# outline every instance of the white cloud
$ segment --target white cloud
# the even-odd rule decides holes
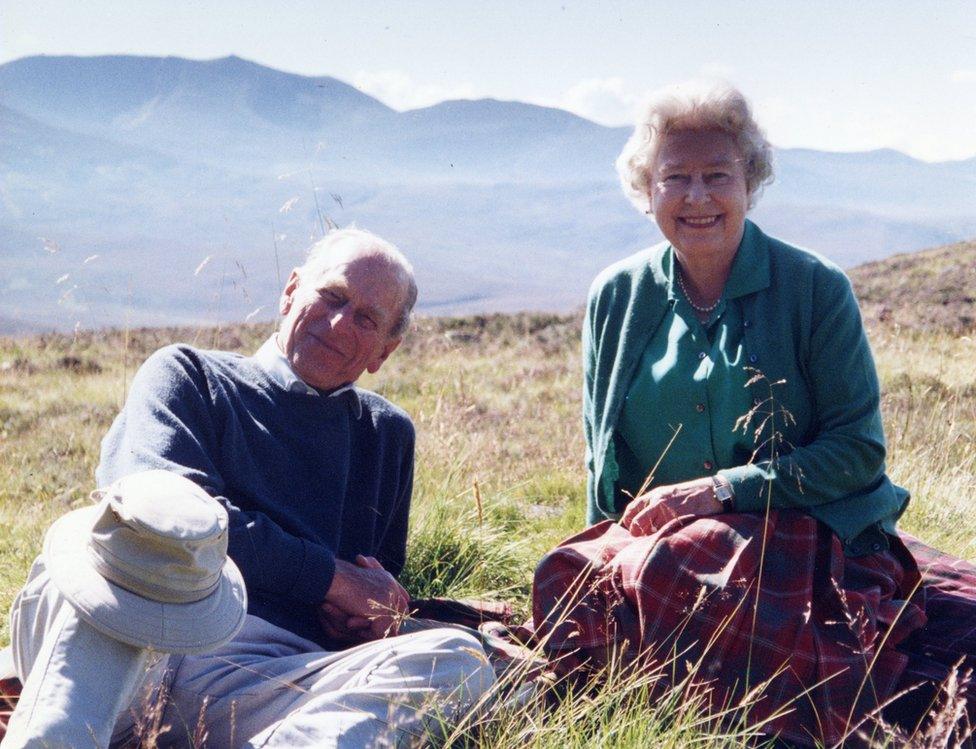
[[[892,147],[919,159],[934,161],[968,158],[973,155],[976,144],[970,123],[976,114],[976,106],[963,109],[974,116],[961,116],[951,121],[943,121],[939,132],[925,127],[924,114],[895,106],[868,112],[839,108],[833,97],[811,97],[802,102],[784,97],[761,97],[754,101],[756,118],[775,146],[784,148],[803,147],[831,151],[861,151]]]
[[[582,79],[564,92],[554,105],[605,125],[633,125],[641,105],[648,100],[655,89],[638,87],[619,77],[589,78]],[[700,78],[709,80],[714,79],[728,80],[732,78],[734,71],[730,66],[715,63],[702,65],[697,73]]]
[[[636,91],[617,76],[608,78],[589,78],[583,79],[565,91],[554,105],[604,125],[630,125],[634,123],[637,106],[646,98],[647,92]]]
[[[957,83],[976,83],[976,69],[956,69],[950,75],[950,81]]]
[[[378,72],[360,71],[353,78],[353,86],[377,98],[395,109],[406,110],[428,106],[445,100],[456,99],[470,99],[476,97],[474,86],[468,82],[449,86],[437,84],[426,84],[418,82],[404,72],[395,70],[387,70]]]

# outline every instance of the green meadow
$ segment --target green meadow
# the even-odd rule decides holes
[[[414,596],[482,597],[512,601],[522,617],[528,614],[533,570],[542,553],[584,525],[583,443],[580,416],[579,315],[527,314],[418,319],[401,348],[378,373],[361,383],[403,406],[414,418],[418,436],[416,474],[408,563],[402,581]],[[900,525],[934,546],[969,560],[976,559],[976,328],[976,243],[966,243],[864,266],[853,271],[883,386],[882,409],[889,442],[889,475],[912,492],[912,502]],[[204,347],[252,352],[272,330],[269,325],[214,328],[117,330],[0,340],[0,609],[7,612],[51,519],[88,502],[101,439],[122,403],[133,374],[150,351],[178,340]],[[703,713],[693,688],[651,697],[649,677],[619,665],[598,676],[586,687],[553,700],[511,704],[500,698],[455,732],[458,743],[496,747],[693,746],[742,746],[755,740],[749,729]],[[920,746],[952,745],[953,738],[930,733],[912,738]],[[0,624],[0,644],[10,641],[6,618]],[[872,742],[885,744],[879,731]]]

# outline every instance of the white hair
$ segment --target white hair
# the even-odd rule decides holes
[[[339,251],[347,251],[350,245],[354,249],[383,259],[398,275],[402,289],[402,301],[400,310],[389,334],[392,338],[401,337],[408,328],[412,310],[417,300],[418,292],[411,263],[395,245],[366,230],[351,227],[343,229],[334,229],[310,248],[306,260],[296,271],[299,277],[303,278],[311,270],[330,264]]]
[[[615,164],[626,196],[641,211],[649,214],[652,175],[662,140],[670,132],[717,130],[730,135],[744,159],[748,204],[751,209],[761,193],[762,187],[773,180],[772,148],[763,131],[754,119],[748,102],[741,92],[725,81],[693,80],[660,89],[653,94],[643,108],[643,112]]]

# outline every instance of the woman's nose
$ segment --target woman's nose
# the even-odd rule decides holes
[[[710,192],[704,181],[701,177],[692,177],[686,193],[686,201],[690,203],[697,203],[706,202],[710,197]]]

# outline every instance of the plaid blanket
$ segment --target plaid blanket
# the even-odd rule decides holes
[[[540,562],[534,578],[533,625],[550,658],[601,665],[621,655],[626,663],[644,664],[658,688],[679,687],[733,721],[741,720],[794,743],[836,745],[896,693],[910,658],[896,647],[926,624],[918,568],[900,539],[892,538],[892,549],[861,558],[845,558],[839,541],[825,526],[797,511],[772,511],[767,518],[756,513],[675,519],[651,535],[636,538],[618,524],[606,521],[566,540]]]
[[[942,553],[909,534],[900,533],[901,538],[917,563],[922,575],[923,583],[918,596],[923,602],[928,621],[898,647],[910,658],[899,687],[899,692],[904,692],[902,712],[919,716],[946,699],[940,691],[957,677],[961,677],[960,696],[965,704],[965,715],[958,716],[964,724],[958,731],[961,736],[976,720],[976,688],[971,677],[976,671],[976,565]]]

